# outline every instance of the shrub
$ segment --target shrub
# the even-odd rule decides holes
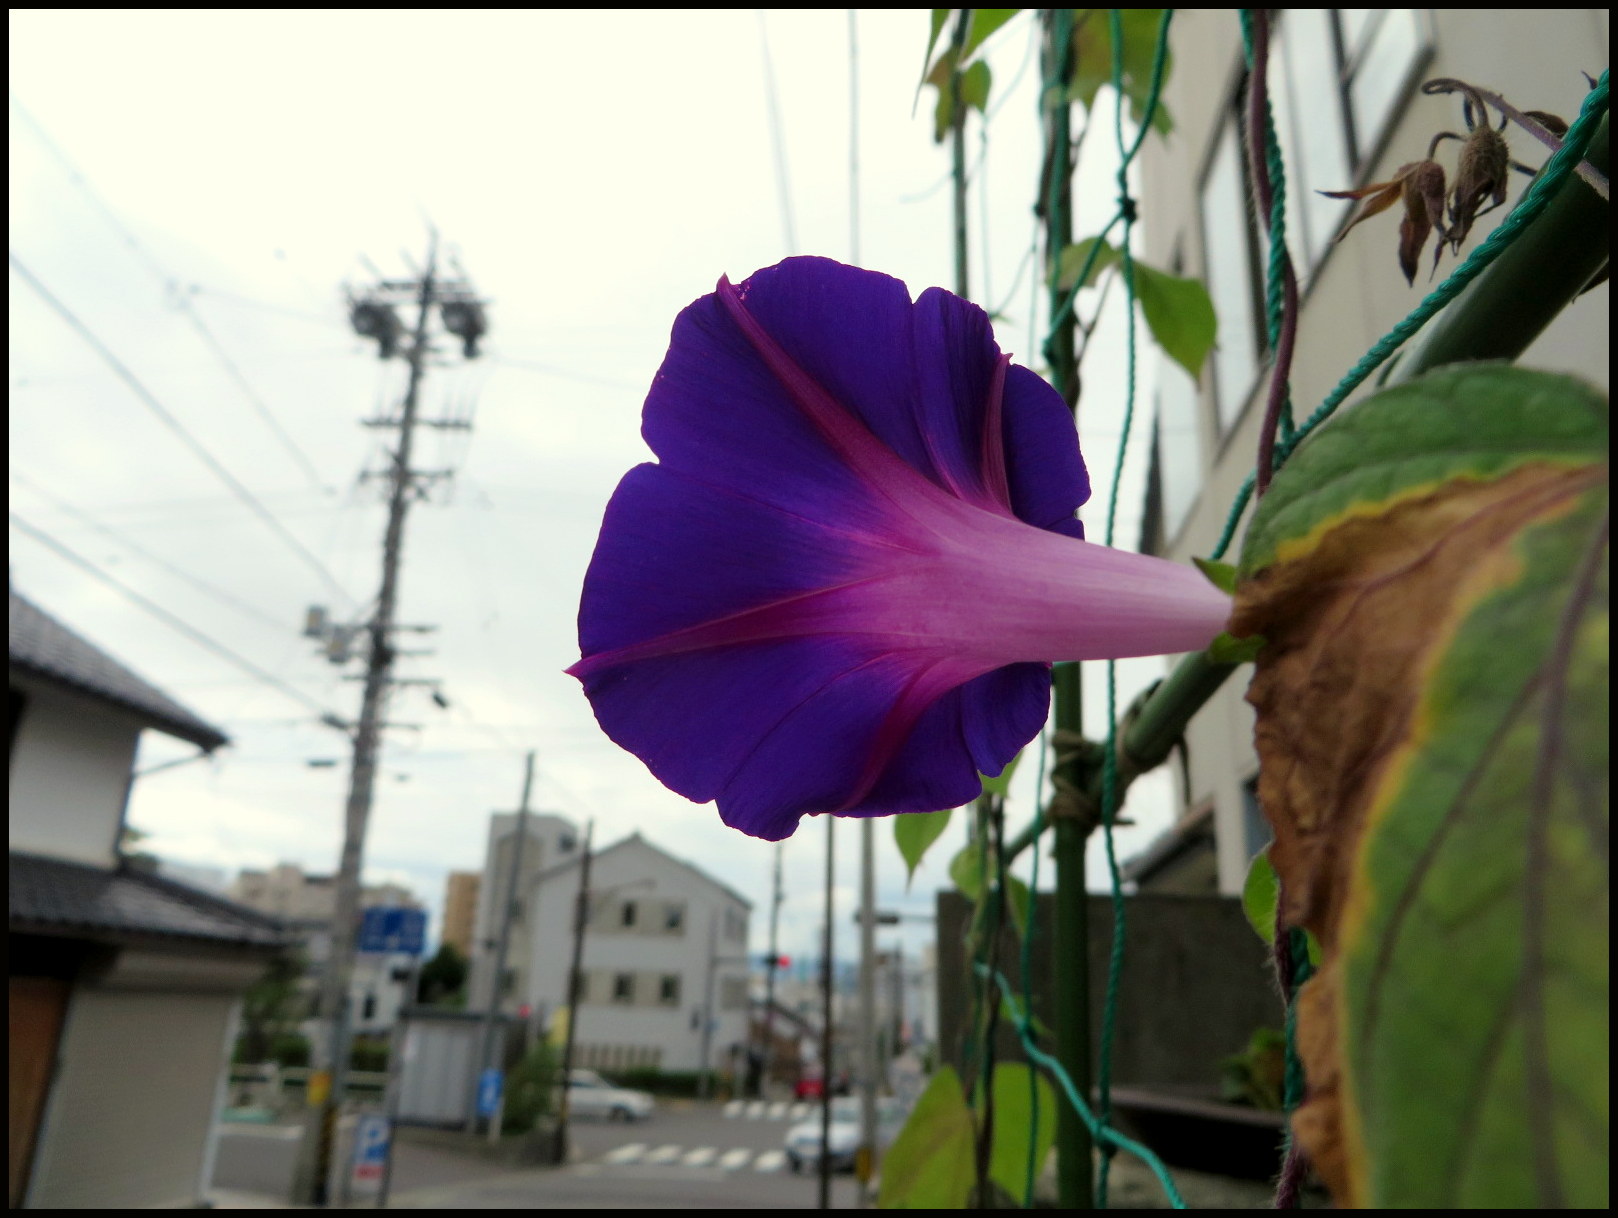
[[[559,1067],[554,1049],[543,1039],[536,1042],[520,1062],[510,1073],[507,1080],[502,1124],[505,1132],[521,1133],[530,1131],[541,1117],[551,1114]]]
[[[675,1097],[694,1097],[699,1094],[702,1071],[661,1071],[655,1068],[639,1067],[615,1072],[608,1076],[616,1085],[629,1089],[645,1091],[655,1095]],[[719,1078],[710,1072],[710,1094],[714,1091]]]
[[[350,1068],[355,1071],[385,1072],[388,1068],[389,1054],[388,1042],[383,1038],[355,1038],[352,1044],[350,1056]]]

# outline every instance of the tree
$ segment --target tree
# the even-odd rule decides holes
[[[465,995],[464,991],[469,970],[468,961],[453,944],[446,942],[441,944],[436,954],[421,969],[417,1000],[426,1005],[464,1005]]]
[[[305,1014],[300,982],[306,972],[307,962],[301,951],[293,950],[276,957],[266,972],[245,994],[243,1000],[241,1032],[237,1044],[236,1060],[256,1063],[272,1060],[275,1042],[287,1033],[295,1030],[297,1022]]]

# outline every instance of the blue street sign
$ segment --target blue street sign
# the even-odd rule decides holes
[[[364,910],[359,935],[358,951],[365,953],[399,953],[419,956],[424,952],[425,943],[426,911],[406,908],[372,907]]]
[[[386,1116],[374,1113],[360,1114],[356,1127],[352,1179],[355,1185],[376,1187],[381,1183],[390,1149],[391,1135],[389,1120]]]
[[[487,1068],[480,1073],[477,1100],[477,1112],[480,1117],[492,1117],[500,1105],[503,1082],[501,1070],[493,1068]]]

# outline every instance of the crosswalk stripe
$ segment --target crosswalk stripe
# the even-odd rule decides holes
[[[645,1156],[645,1162],[649,1164],[662,1164],[671,1162],[680,1155],[682,1147],[675,1144],[667,1144],[653,1150]]]
[[[723,1115],[727,1118],[734,1118],[742,1115],[746,1105],[744,1101],[740,1100],[733,1100],[726,1103],[723,1108]]]
[[[795,1121],[801,1121],[807,1119],[811,1110],[811,1105],[799,1102],[793,1105],[791,1112],[791,1118]]]
[[[608,1152],[601,1157],[603,1162],[614,1164],[627,1164],[637,1161],[647,1150],[646,1144],[637,1142],[623,1145]]]
[[[785,1152],[781,1150],[771,1150],[760,1153],[754,1161],[753,1165],[754,1171],[765,1172],[778,1170],[785,1160]]]
[[[756,1118],[763,1115],[766,1107],[764,1101],[753,1101],[747,1105],[746,1114],[749,1118]]]
[[[786,1102],[776,1102],[770,1104],[767,1111],[767,1119],[776,1120],[786,1117],[788,1106]]]
[[[687,1152],[681,1159],[682,1165],[689,1167],[701,1167],[706,1166],[717,1156],[717,1149],[713,1147],[700,1147]]]
[[[752,1155],[752,1151],[747,1148],[735,1148],[724,1153],[718,1160],[718,1167],[728,1171],[733,1171],[742,1167]]]

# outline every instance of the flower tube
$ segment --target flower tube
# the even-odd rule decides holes
[[[1090,493],[1070,414],[1053,388],[1000,352],[983,310],[937,287],[912,300],[899,280],[825,259],[801,256],[715,289],[682,312],[644,407],[643,435],[659,461],[631,469],[612,496],[585,581],[579,617],[581,660],[567,670],[582,682],[602,729],[671,789],[697,802],[715,801],[724,823],[770,841],[790,836],[805,813],[876,815],[954,807],[969,801],[1042,727],[1049,709],[1051,662],[1200,650],[1223,629],[1231,601],[1193,568],[1088,543],[1075,513]]]

